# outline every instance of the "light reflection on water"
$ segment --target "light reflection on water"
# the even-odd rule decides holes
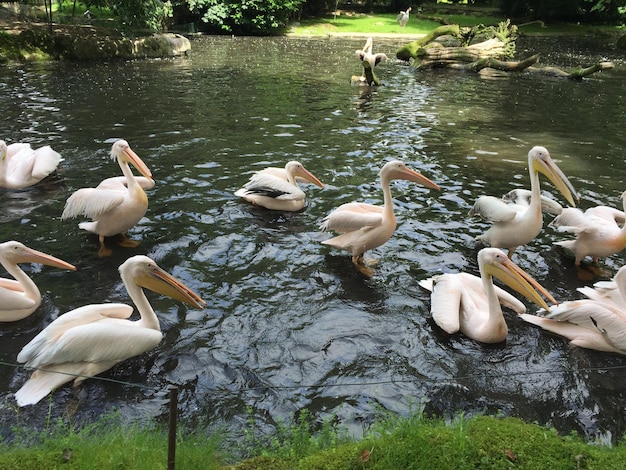
[[[475,237],[488,226],[465,215],[479,194],[499,195],[529,183],[525,156],[532,145],[545,145],[582,195],[581,208],[597,204],[618,205],[623,188],[625,93],[623,61],[614,70],[578,83],[522,74],[495,81],[442,70],[416,72],[392,61],[379,67],[385,86],[375,90],[350,87],[349,78],[360,71],[353,53],[364,40],[209,37],[194,41],[191,57],[175,60],[95,64],[54,63],[4,68],[0,104],[5,113],[5,141],[50,142],[65,158],[59,173],[42,187],[0,194],[1,239],[14,238],[80,266],[76,274],[25,265],[44,293],[43,306],[26,321],[0,326],[2,361],[13,363],[19,349],[56,316],[86,303],[128,301],[116,269],[132,253],[146,253],[208,300],[208,308],[198,312],[156,295],[149,296],[160,318],[166,339],[155,350],[120,364],[102,377],[147,385],[147,389],[94,380],[85,383],[77,420],[86,420],[114,406],[135,417],[164,414],[167,384],[179,385],[182,420],[223,425],[236,432],[246,423],[248,406],[264,431],[304,406],[323,418],[333,414],[356,435],[367,427],[380,407],[403,413],[420,406],[435,414],[502,412],[570,431],[624,433],[621,370],[593,370],[623,365],[621,357],[568,348],[566,342],[521,323],[508,312],[509,337],[504,345],[484,346],[462,337],[445,337],[428,318],[429,299],[417,281],[439,272],[477,271]],[[124,137],[153,170],[157,184],[149,193],[150,210],[130,235],[143,241],[138,250],[116,249],[111,260],[97,260],[95,239],[78,230],[75,221],[59,221],[65,199],[73,190],[119,173],[104,140]],[[356,273],[347,255],[319,244],[329,236],[317,230],[321,218],[339,204],[356,200],[379,203],[383,200],[377,174],[385,159],[401,158],[443,187],[440,193],[400,181],[392,185],[399,225],[393,239],[370,255],[381,259],[375,278],[365,279]],[[323,190],[307,186],[309,205],[303,213],[271,213],[242,203],[232,195],[255,170],[298,158],[328,186]],[[534,243],[518,250],[515,260],[560,299],[573,298],[576,287],[587,284],[576,276],[572,260],[550,246],[558,236],[547,228]],[[26,378],[25,372],[7,367],[0,381],[3,429],[16,422],[41,425],[49,407],[46,401],[15,414],[12,395]],[[53,396],[52,414],[60,417],[73,394],[68,386]],[[590,63],[618,54],[604,46],[599,52],[585,48],[579,58]],[[622,253],[602,263],[609,278],[625,261]],[[393,56],[400,41],[375,41],[375,49]],[[564,54],[546,53],[558,66],[570,66]],[[534,49],[525,41],[517,50]],[[543,189],[559,198],[552,186]]]

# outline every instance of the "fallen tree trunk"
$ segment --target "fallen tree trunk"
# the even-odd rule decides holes
[[[457,70],[479,72],[484,69],[489,68],[496,70],[510,72],[519,72],[527,70],[534,73],[541,73],[554,77],[572,79],[581,79],[596,72],[612,68],[613,64],[609,62],[603,62],[584,68],[578,68],[571,72],[567,72],[554,67],[531,67],[539,61],[539,55],[535,54],[521,61],[505,60],[513,57],[515,49],[515,41],[517,34],[517,27],[506,21],[495,27],[477,27],[470,29],[462,29],[457,25],[448,25],[437,27],[428,35],[423,38],[400,48],[396,52],[396,57],[401,60],[412,61],[412,65],[417,69],[445,67]],[[462,45],[447,46],[433,41],[442,36],[450,36]],[[475,44],[470,43],[476,35],[490,33],[494,36]]]

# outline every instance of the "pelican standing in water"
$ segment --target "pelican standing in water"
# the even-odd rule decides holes
[[[567,208],[548,225],[560,231],[576,235],[576,239],[555,242],[555,244],[573,252],[575,256],[575,265],[580,266],[581,261],[587,256],[591,256],[593,264],[598,264],[598,259],[611,256],[623,250],[626,246],[626,225],[625,221],[626,201],[626,190],[621,196],[623,202],[624,212],[607,206],[598,206],[590,208],[585,211],[575,208]]]
[[[16,357],[18,361],[35,370],[27,381],[15,394],[19,406],[35,404],[51,392],[67,382],[74,380],[74,388],[86,379],[109,369],[120,362],[155,348],[162,338],[159,321],[144,292],[143,287],[202,309],[206,303],[195,293],[161,268],[152,259],[138,254],[130,258],[119,267],[121,278],[140,315],[140,319],[135,321],[128,320],[133,312],[133,306],[119,303],[111,303],[87,305],[71,311],[57,318],[27,344]]]
[[[525,305],[509,293],[493,284],[494,276],[516,291],[547,310],[548,306],[540,294],[544,295],[550,302],[557,303],[554,299],[540,284],[508,258],[504,252],[496,248],[484,248],[478,252],[479,277],[467,273],[443,274],[419,282],[420,286],[431,291],[431,314],[437,325],[450,335],[459,332],[472,339],[484,343],[498,343],[504,341],[508,334],[508,327],[502,313],[501,304],[520,314],[526,311]]]
[[[298,186],[297,181],[305,180],[324,189],[324,184],[299,162],[291,161],[286,164],[285,168],[269,167],[255,173],[245,185],[234,194],[251,203],[271,210],[290,211],[301,211],[305,205],[305,194]]]
[[[488,246],[508,249],[508,254],[510,258],[517,247],[529,243],[539,234],[543,225],[542,207],[539,177],[539,173],[545,174],[566,199],[570,205],[576,206],[574,199],[578,199],[577,193],[567,178],[552,159],[547,149],[536,145],[528,152],[528,164],[531,183],[531,194],[530,203],[526,208],[519,204],[511,205],[499,198],[491,196],[479,197],[469,212],[469,216],[477,215],[492,222],[492,227],[485,233],[476,237],[477,240]]]
[[[129,164],[133,165],[146,179],[152,181],[152,174],[148,167],[130,147],[126,140],[118,140],[112,145],[111,158],[117,161],[123,173],[124,183],[117,179],[106,179],[97,188],[82,188],[71,195],[66,202],[61,218],[63,219],[81,216],[89,217],[94,221],[78,223],[80,228],[99,235],[99,247],[98,257],[110,256],[113,251],[105,246],[105,237],[121,234],[123,239],[119,244],[125,247],[136,247],[139,242],[128,239],[125,232],[138,223],[147,211],[148,200],[140,181],[132,173]]]
[[[401,27],[405,27],[410,19],[410,15],[411,7],[409,7],[404,11],[400,11],[397,17],[397,21]]]
[[[418,183],[430,189],[441,189],[439,186],[418,172],[407,167],[405,163],[395,160],[385,164],[380,172],[380,179],[383,192],[384,206],[380,206],[363,203],[347,203],[340,206],[323,219],[319,229],[323,231],[334,231],[341,234],[321,243],[351,252],[352,256],[352,261],[362,273],[369,275],[373,274],[364,261],[364,253],[382,245],[390,239],[397,227],[390,187],[391,180],[405,180]]]
[[[76,267],[60,259],[28,247],[17,241],[8,241],[0,244],[0,263],[14,279],[0,278],[0,322],[11,322],[20,320],[32,314],[41,305],[41,295],[37,286],[17,264],[22,263],[37,263],[64,269],[76,270]]]
[[[626,355],[626,267],[622,267],[616,274],[613,280],[596,283],[593,288],[585,287],[577,289],[589,298],[563,302],[549,312],[539,311],[537,315],[523,314],[519,316],[524,320],[545,330],[569,339],[571,345],[599,351],[611,352]]]
[[[12,189],[20,189],[32,186],[39,182],[51,174],[55,170],[62,159],[61,155],[55,151],[49,146],[45,146],[35,150],[27,143],[15,143],[7,146],[6,142],[0,139],[0,187]]]

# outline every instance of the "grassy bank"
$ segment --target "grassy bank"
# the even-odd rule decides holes
[[[437,27],[442,26],[440,22],[427,19],[418,19],[414,14],[406,27],[402,28],[396,21],[396,14],[386,14],[370,15],[345,12],[338,16],[328,16],[324,18],[303,21],[292,26],[289,31],[289,35],[306,36],[325,36],[354,34],[359,35],[376,34],[389,35],[418,35],[427,34]],[[536,35],[577,35],[600,34],[626,34],[626,29],[622,26],[594,26],[575,24],[544,24],[539,21],[519,26],[519,34]],[[455,15],[432,15],[444,19],[450,23],[462,26],[487,25],[495,25],[507,19],[503,17],[489,16]]]
[[[298,423],[281,426],[276,436],[259,436],[250,431],[237,445],[225,444],[223,432],[208,436],[205,432],[184,430],[178,433],[176,451],[176,469],[284,470],[289,469],[319,470],[362,469],[459,469],[470,468],[493,469],[515,468],[522,469],[626,469],[626,447],[623,443],[613,447],[585,442],[576,435],[560,436],[554,430],[523,422],[517,419],[480,416],[467,419],[460,417],[450,423],[417,415],[408,418],[382,417],[366,437],[358,441],[348,438],[346,433],[327,422],[314,433],[310,415],[302,414]],[[115,469],[151,470],[167,468],[168,454],[166,430],[157,425],[140,426],[123,424],[117,415],[109,415],[93,425],[77,431],[70,426],[59,422],[40,434],[18,429],[16,441],[11,444],[0,444],[0,469]]]

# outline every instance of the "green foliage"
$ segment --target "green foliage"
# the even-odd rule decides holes
[[[224,32],[242,35],[270,35],[280,33],[286,28],[290,16],[299,9],[304,0],[179,0],[175,4],[199,16],[201,20],[209,25],[216,32]]]
[[[153,0],[111,0],[112,9],[122,24],[129,28],[138,29],[146,28],[154,32],[162,30],[165,28],[167,20],[172,17],[173,9],[171,1]]]

